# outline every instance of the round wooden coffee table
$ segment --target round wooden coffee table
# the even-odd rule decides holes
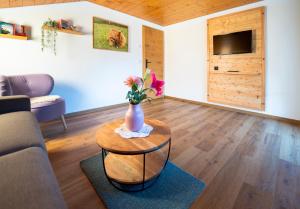
[[[145,123],[150,125],[154,128],[148,137],[125,139],[113,131],[124,123],[124,119],[119,119],[105,124],[99,128],[96,134],[97,143],[102,149],[102,161],[105,174],[110,183],[118,189],[124,191],[141,191],[153,184],[167,164],[169,157],[171,145],[171,132],[169,127],[164,123],[158,120],[150,119],[146,119]]]

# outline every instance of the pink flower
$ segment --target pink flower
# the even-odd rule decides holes
[[[162,95],[163,91],[162,88],[164,84],[164,81],[158,80],[157,81],[156,76],[154,72],[152,70],[151,73],[152,79],[151,88],[156,90],[156,96],[158,96]]]
[[[131,76],[127,78],[125,82],[124,80],[124,84],[130,87],[131,87],[135,84],[137,84],[137,86],[141,86],[142,84],[142,79],[139,77],[135,76]]]

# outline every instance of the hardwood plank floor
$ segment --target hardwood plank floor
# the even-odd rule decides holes
[[[147,104],[143,105],[146,117],[159,119],[169,124],[172,131],[172,146],[170,159],[179,166],[196,177],[205,181],[207,186],[204,192],[192,205],[193,209],[272,209],[300,209],[300,127],[298,126],[274,120],[193,104],[167,99],[154,101],[151,105]],[[95,134],[97,127],[106,122],[124,116],[128,106],[120,106],[112,109],[89,113],[83,115],[67,118],[69,129],[64,133],[61,123],[57,121],[42,125],[43,133],[47,141],[47,147],[52,164],[66,201],[70,209],[100,209],[105,208],[102,202],[98,197],[78,165],[80,161],[101,152],[96,143]]]

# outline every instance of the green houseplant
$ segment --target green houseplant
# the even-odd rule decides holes
[[[56,56],[56,43],[57,31],[59,27],[58,23],[54,20],[49,19],[43,23],[41,30],[42,37],[41,40],[41,48],[43,52],[45,48],[48,48],[53,51],[53,52]]]

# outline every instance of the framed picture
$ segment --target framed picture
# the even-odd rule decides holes
[[[14,25],[9,23],[4,22],[0,22],[0,34],[9,34],[14,35]]]
[[[93,48],[98,49],[103,49],[108,50],[119,51],[128,52],[128,26],[113,22],[99,18],[95,17],[93,17]]]

